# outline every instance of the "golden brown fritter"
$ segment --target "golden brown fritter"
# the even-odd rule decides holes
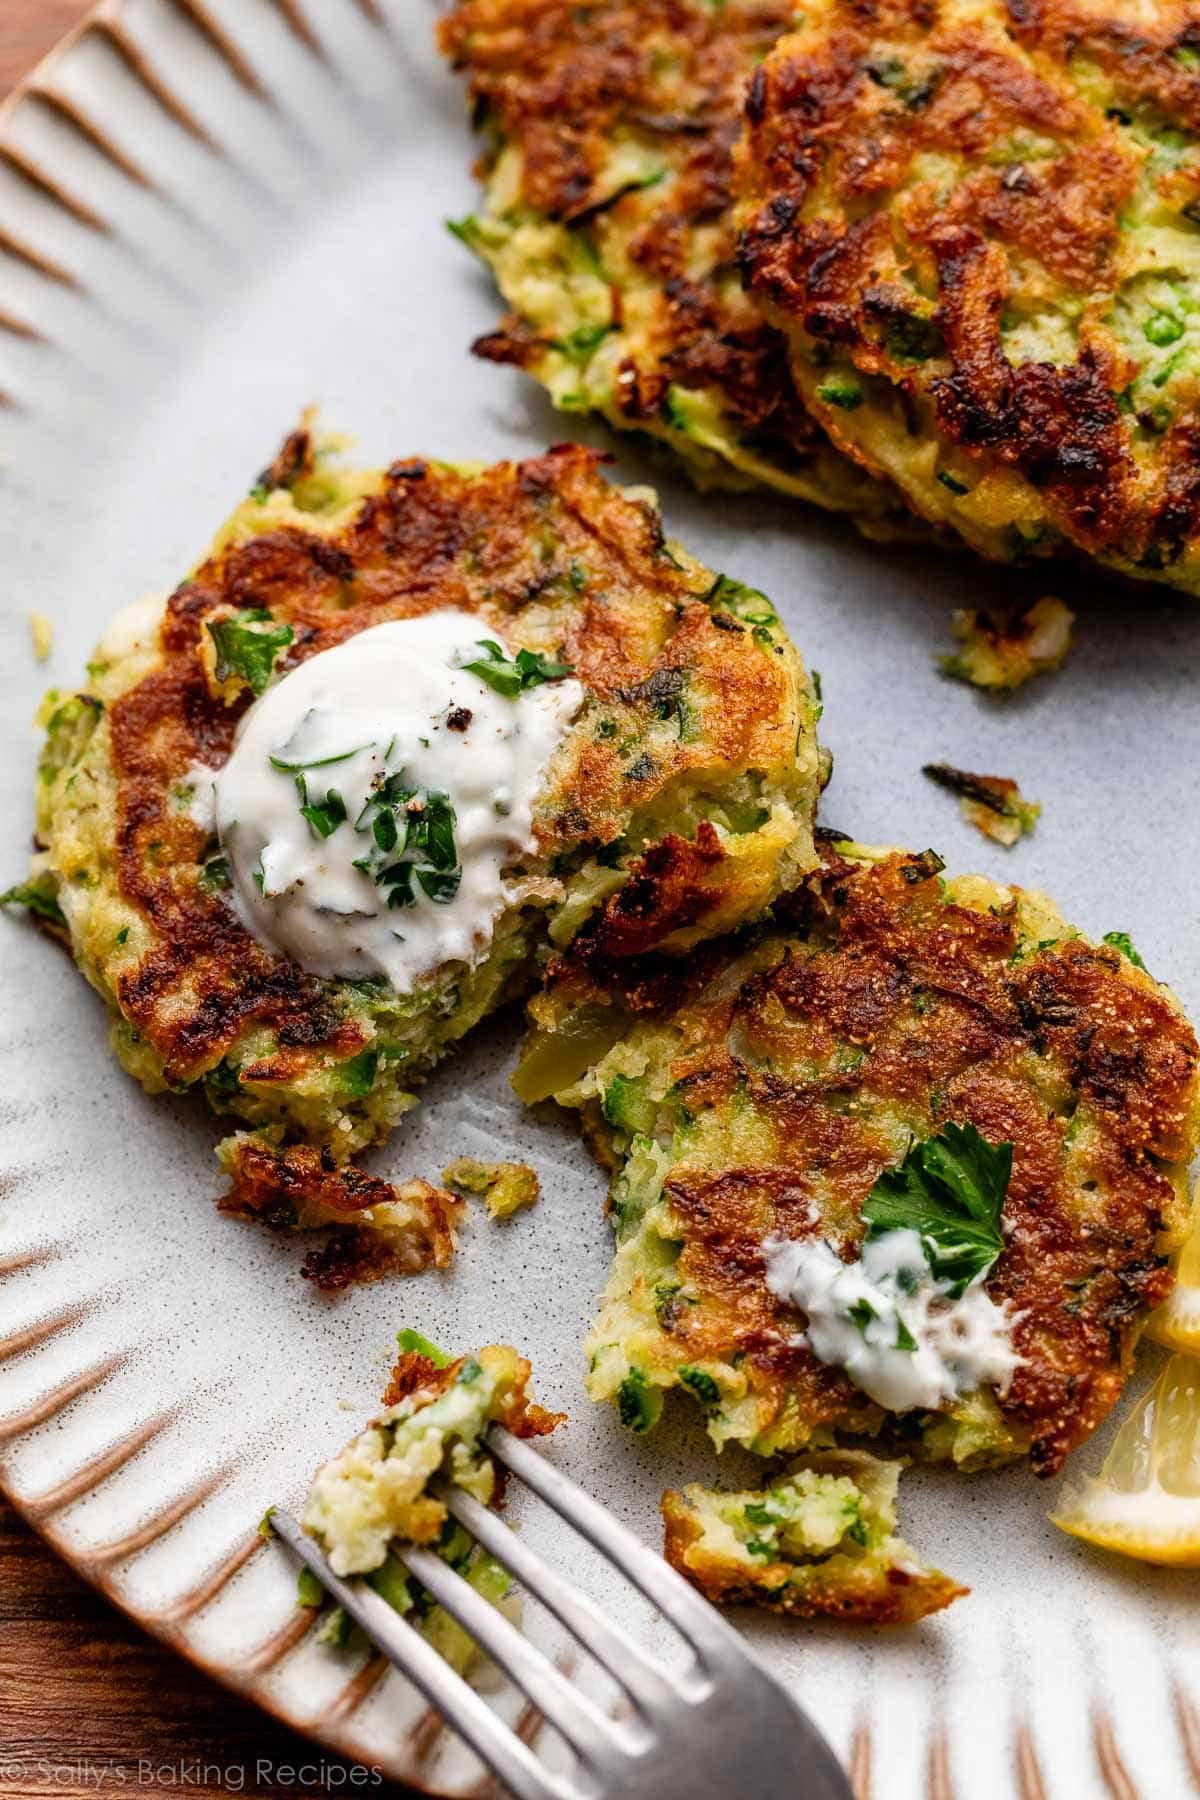
[[[839,1368],[819,1361],[799,1334],[804,1319],[765,1286],[765,1239],[825,1239],[844,1260],[855,1260],[863,1233],[861,1210],[878,1177],[951,1122],[973,1125],[988,1144],[1014,1146],[1002,1217],[1004,1247],[986,1277],[986,1294],[1011,1308],[1019,1364],[1005,1393],[979,1388],[937,1412],[908,1414],[898,1424],[913,1446],[969,1464],[1028,1454],[1037,1473],[1048,1474],[1099,1424],[1119,1395],[1143,1319],[1173,1285],[1168,1259],[1189,1222],[1186,1173],[1200,1133],[1196,1038],[1173,996],[1112,943],[1094,945],[1071,929],[1045,897],[971,877],[943,881],[936,856],[867,852],[827,842],[823,866],[776,913],[776,925],[695,953],[682,976],[654,958],[623,968],[578,944],[531,1006],[535,1026],[517,1082],[520,1093],[582,1108],[588,1130],[615,1170],[610,1197],[618,1250],[589,1348],[592,1397],[613,1400],[635,1429],[654,1424],[664,1389],[685,1386],[703,1405],[714,1441],[739,1440],[765,1455],[827,1441],[830,1431],[878,1432],[886,1416]]]
[[[1119,571],[1200,592],[1200,16],[1185,0],[1135,7],[1085,0],[814,0],[756,73],[748,93],[739,168],[741,270],[767,317],[788,334],[794,384],[834,441],[871,471],[888,474],[929,521],[953,526],[983,555],[1013,560],[1077,550]]]
[[[759,909],[813,861],[812,816],[821,775],[811,684],[769,600],[703,568],[665,540],[655,505],[607,484],[593,452],[571,447],[482,470],[414,460],[364,474],[325,465],[306,431],[295,434],[220,535],[210,556],[166,603],[120,620],[100,648],[84,692],[51,698],[39,796],[36,897],[64,918],[77,961],[114,1010],[114,1041],[124,1064],[154,1091],[202,1082],[213,1105],[317,1146],[338,1161],[387,1133],[413,1100],[409,1089],[476,1021],[532,978],[532,960],[547,931],[561,944],[598,912],[638,950],[661,944],[679,950]],[[565,657],[586,694],[535,806],[535,851],[481,961],[435,970],[413,994],[396,995],[385,982],[318,979],[259,945],[224,899],[225,865],[191,803],[194,766],[221,767],[252,696],[244,681],[214,667],[211,624],[264,609],[281,638],[280,673],[378,623],[445,608],[466,610],[513,645]]]
[[[528,369],[565,411],[599,410],[615,427],[643,430],[675,447],[701,484],[760,481],[821,505],[911,526],[899,496],[836,453],[798,401],[788,378],[785,345],[742,294],[734,264],[731,179],[741,100],[753,71],[794,15],[788,0],[604,0],[583,9],[562,0],[462,0],[440,27],[441,45],[468,77],[477,120],[488,132],[486,208],[453,228],[491,267],[511,312],[499,330],[478,341],[476,354]]]

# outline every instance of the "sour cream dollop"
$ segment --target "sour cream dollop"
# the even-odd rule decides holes
[[[795,1341],[807,1344],[821,1362],[842,1367],[857,1386],[889,1411],[932,1410],[983,1385],[1005,1392],[1021,1359],[1011,1341],[1012,1315],[987,1294],[980,1275],[958,1297],[950,1299],[947,1285],[933,1278],[916,1230],[898,1228],[865,1240],[860,1261],[844,1264],[828,1241],[770,1238],[764,1244],[767,1286],[775,1296],[807,1314],[808,1327]]]
[[[311,658],[266,691],[241,719],[231,756],[212,781],[212,816],[230,871],[232,904],[249,931],[263,944],[322,977],[383,977],[402,995],[444,962],[476,962],[490,943],[494,926],[536,844],[532,816],[554,755],[583,701],[583,689],[573,677],[545,681],[508,698],[461,664],[488,658],[480,643],[497,635],[482,620],[465,612],[442,610],[421,617],[379,624]],[[193,817],[206,801],[197,781]]]

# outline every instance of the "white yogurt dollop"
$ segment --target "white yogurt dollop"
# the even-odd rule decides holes
[[[827,1241],[772,1238],[764,1242],[767,1286],[775,1296],[807,1314],[808,1328],[796,1341],[806,1343],[821,1362],[842,1367],[857,1386],[889,1411],[932,1410],[978,1387],[991,1386],[1004,1394],[1021,1359],[1011,1343],[1012,1315],[988,1296],[979,1275],[958,1298],[949,1299],[947,1285],[934,1279],[915,1230],[899,1228],[865,1240],[860,1261],[845,1264]]]
[[[230,869],[232,904],[249,931],[267,947],[322,977],[383,977],[402,995],[446,961],[474,962],[485,952],[522,861],[534,851],[533,814],[552,757],[584,699],[574,678],[546,681],[508,698],[459,664],[488,657],[479,644],[495,634],[482,620],[464,612],[443,610],[422,617],[382,623],[312,657],[269,689],[249,708],[239,726],[232,754],[213,782],[215,826]],[[191,810],[204,806],[199,780]]]

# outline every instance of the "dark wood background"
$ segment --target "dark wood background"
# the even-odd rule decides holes
[[[402,1792],[391,1785],[332,1785],[299,1776],[323,1761],[328,1772],[340,1766],[311,1743],[277,1727],[256,1708],[243,1704],[151,1639],[77,1579],[0,1500],[0,1796],[55,1795],[67,1800],[120,1787],[178,1791],[185,1797],[233,1793],[261,1797],[364,1793],[385,1800]],[[86,11],[85,0],[0,0],[0,98]]]

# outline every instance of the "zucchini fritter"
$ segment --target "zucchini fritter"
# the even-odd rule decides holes
[[[614,1172],[609,1203],[618,1246],[606,1293],[588,1342],[590,1395],[614,1402],[635,1430],[654,1425],[666,1389],[683,1386],[703,1405],[711,1438],[769,1454],[829,1443],[833,1430],[875,1434],[890,1416],[835,1364],[819,1361],[803,1333],[804,1316],[767,1287],[767,1239],[819,1244],[853,1267],[862,1251],[864,1205],[884,1170],[894,1172],[915,1145],[958,1129],[984,1146],[1013,1147],[981,1302],[1004,1309],[1018,1363],[1008,1382],[977,1386],[931,1409],[908,1408],[893,1422],[910,1448],[970,1466],[1028,1455],[1036,1472],[1050,1475],[1103,1418],[1120,1393],[1142,1321],[1173,1285],[1168,1258],[1188,1228],[1187,1168],[1200,1135],[1197,1041],[1173,996],[1112,944],[1091,945],[1041,895],[968,876],[944,881],[934,853],[871,852],[828,840],[821,869],[774,911],[776,923],[695,953],[683,972],[651,957],[621,968],[578,943],[531,1004],[534,1028],[515,1082],[523,1098],[553,1097],[582,1111],[587,1134]]]
[[[119,1060],[152,1092],[201,1084],[214,1107],[274,1133],[321,1147],[322,1168],[291,1173],[316,1193],[335,1163],[386,1134],[412,1102],[411,1087],[474,1023],[527,982],[544,937],[564,945],[585,920],[613,953],[659,946],[678,952],[758,911],[813,863],[812,816],[822,772],[811,683],[768,600],[703,568],[664,540],[655,504],[605,483],[592,452],[566,446],[523,463],[461,469],[414,459],[371,474],[324,466],[302,430],[223,528],[209,557],[169,600],[123,614],[104,639],[81,692],[50,697],[39,787],[34,891],[43,908],[61,911],[78,964],[112,1009]],[[212,667],[213,623],[249,616],[264,648],[263,680],[375,624],[452,606],[519,647],[566,656],[584,690],[583,705],[556,753],[534,807],[535,853],[512,873],[491,942],[474,963],[445,963],[403,996],[382,980],[318,979],[253,939],[223,897],[226,869],[192,804],[189,770],[223,766],[252,694]]]
[[[907,1543],[895,1535],[899,1462],[882,1462],[864,1451],[817,1452],[776,1477],[766,1491],[736,1492],[707,1489],[696,1483],[663,1494],[665,1558],[716,1604],[750,1604],[795,1617],[835,1617],[859,1623],[913,1624],[969,1592],[939,1571],[924,1567]]]
[[[526,368],[566,412],[598,411],[615,427],[643,430],[674,447],[700,485],[763,483],[823,506],[906,528],[913,525],[896,493],[835,452],[798,401],[789,380],[784,340],[764,324],[741,290],[735,266],[731,192],[732,156],[742,96],[757,63],[794,17],[789,0],[731,0],[717,8],[702,0],[608,0],[582,9],[563,0],[462,0],[441,26],[442,46],[469,78],[476,119],[488,130],[486,208],[453,228],[489,264],[511,312],[498,330],[477,342],[477,354]]]
[[[1099,0],[876,0],[812,0],[756,73],[748,94],[739,166],[741,271],[766,317],[788,334],[793,382],[832,440],[871,472],[889,476],[928,521],[954,527],[977,552],[1006,561],[1078,551],[1119,572],[1200,592],[1200,69],[1200,22],[1187,0],[1129,8]]]

